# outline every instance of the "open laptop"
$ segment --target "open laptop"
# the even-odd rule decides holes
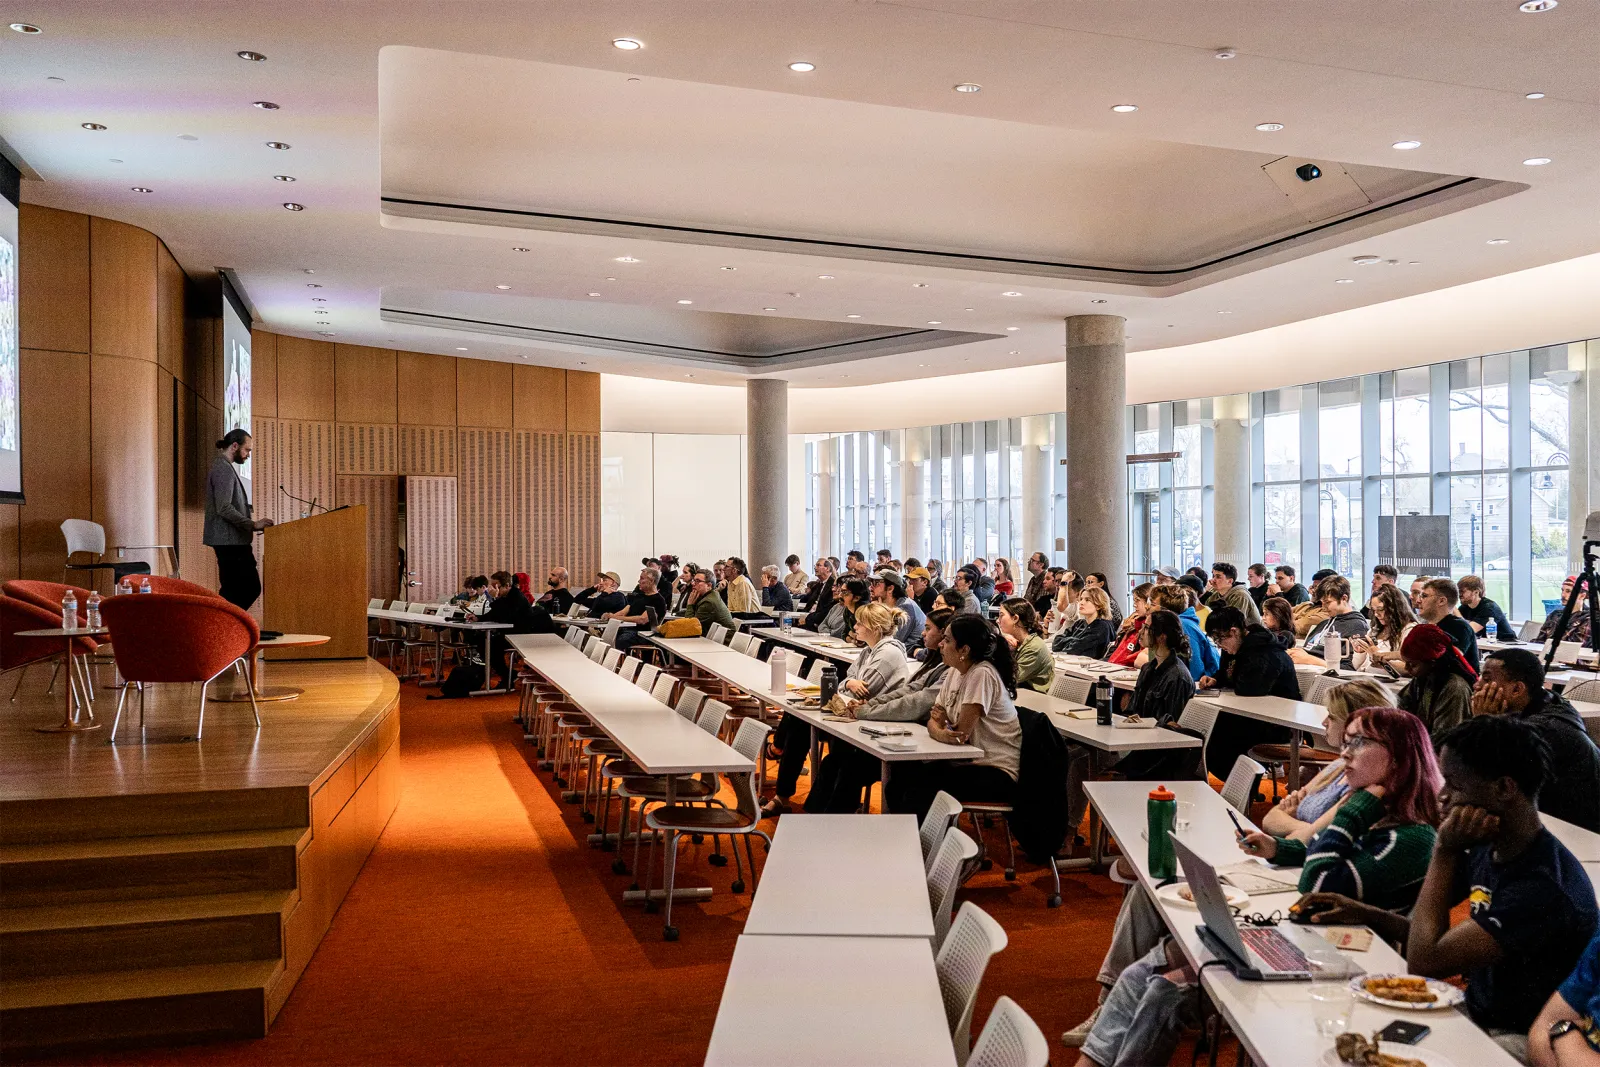
[[[1199,857],[1174,834],[1170,834],[1185,877],[1203,921],[1196,929],[1203,945],[1240,980],[1261,981],[1308,981],[1312,977],[1310,960],[1334,972],[1345,970],[1352,976],[1364,972],[1316,932],[1286,924],[1284,929],[1269,927],[1239,927],[1234,920],[1214,866]]]

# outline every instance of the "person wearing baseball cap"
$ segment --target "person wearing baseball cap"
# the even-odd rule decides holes
[[[574,602],[588,609],[592,615],[597,616],[622,610],[626,605],[627,598],[620,590],[620,579],[617,573],[607,571],[596,574],[596,583],[574,595]]]
[[[870,588],[873,599],[889,608],[898,609],[905,617],[893,636],[908,649],[914,649],[920,646],[926,616],[917,603],[907,595],[906,580],[897,572],[889,568],[879,569],[872,579]]]
[[[913,566],[909,570],[906,575],[910,594],[925,615],[931,614],[934,602],[939,592],[933,588],[931,572],[923,566]]]

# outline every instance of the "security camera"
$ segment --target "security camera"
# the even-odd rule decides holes
[[[1321,177],[1322,173],[1319,167],[1314,164],[1307,163],[1301,165],[1295,169],[1295,173],[1303,182],[1309,182]]]

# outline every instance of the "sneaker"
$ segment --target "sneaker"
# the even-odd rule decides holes
[[[1062,1044],[1070,1048],[1078,1048],[1082,1046],[1098,1018],[1100,1009],[1098,1005],[1093,1013],[1081,1023],[1061,1035]]]

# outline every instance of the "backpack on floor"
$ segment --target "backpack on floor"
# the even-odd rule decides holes
[[[483,688],[485,677],[484,668],[481,663],[466,661],[458,664],[452,668],[441,686],[441,695],[447,698],[465,698],[475,690]]]

